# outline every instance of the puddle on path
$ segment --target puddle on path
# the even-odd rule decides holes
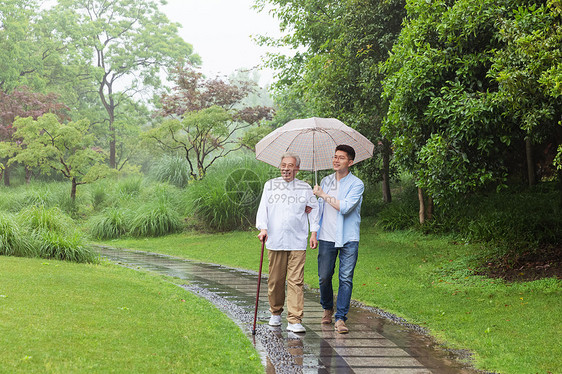
[[[257,273],[230,268],[219,265],[200,263],[159,254],[128,250],[122,250],[99,246],[100,253],[114,262],[134,269],[151,271],[186,280],[185,288],[211,301],[239,325],[260,352],[267,373],[352,373],[403,374],[473,374],[478,372],[465,366],[451,354],[435,345],[431,339],[416,331],[382,316],[373,309],[353,303],[348,314],[350,333],[343,335],[335,333],[332,325],[319,324],[322,314],[318,292],[305,289],[305,313],[303,324],[308,331],[302,335],[285,331],[286,321],[282,327],[272,327],[266,324],[269,319],[266,278],[262,279],[260,291],[256,335],[252,335],[252,331],[257,285]]]

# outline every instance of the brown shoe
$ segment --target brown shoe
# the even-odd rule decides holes
[[[335,331],[340,334],[345,334],[349,332],[349,330],[343,320],[337,320],[335,324]]]
[[[331,324],[332,322],[333,309],[327,310],[325,308],[324,313],[321,322],[323,324]]]

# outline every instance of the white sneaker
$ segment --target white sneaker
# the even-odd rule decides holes
[[[281,326],[281,316],[279,315],[271,315],[269,322],[269,325],[272,326]]]
[[[293,332],[297,333],[306,332],[306,329],[299,323],[294,324],[288,323],[287,330]]]

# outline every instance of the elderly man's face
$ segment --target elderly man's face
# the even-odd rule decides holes
[[[296,162],[295,158],[291,157],[286,157],[282,159],[279,169],[280,168],[282,178],[287,182],[291,182],[295,177],[297,172],[298,172],[299,168],[300,167],[296,166]]]

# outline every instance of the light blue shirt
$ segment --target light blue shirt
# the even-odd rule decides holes
[[[362,195],[364,191],[364,185],[362,181],[351,173],[339,181],[338,195],[337,198],[340,202],[340,209],[337,216],[336,232],[335,239],[335,247],[343,247],[344,244],[351,241],[359,241],[360,221],[361,223],[360,211],[362,200]],[[335,173],[322,179],[321,184],[322,190],[327,194],[336,184]],[[320,236],[323,225],[322,225],[324,206],[326,203],[323,199],[319,199],[320,227],[318,234]]]

